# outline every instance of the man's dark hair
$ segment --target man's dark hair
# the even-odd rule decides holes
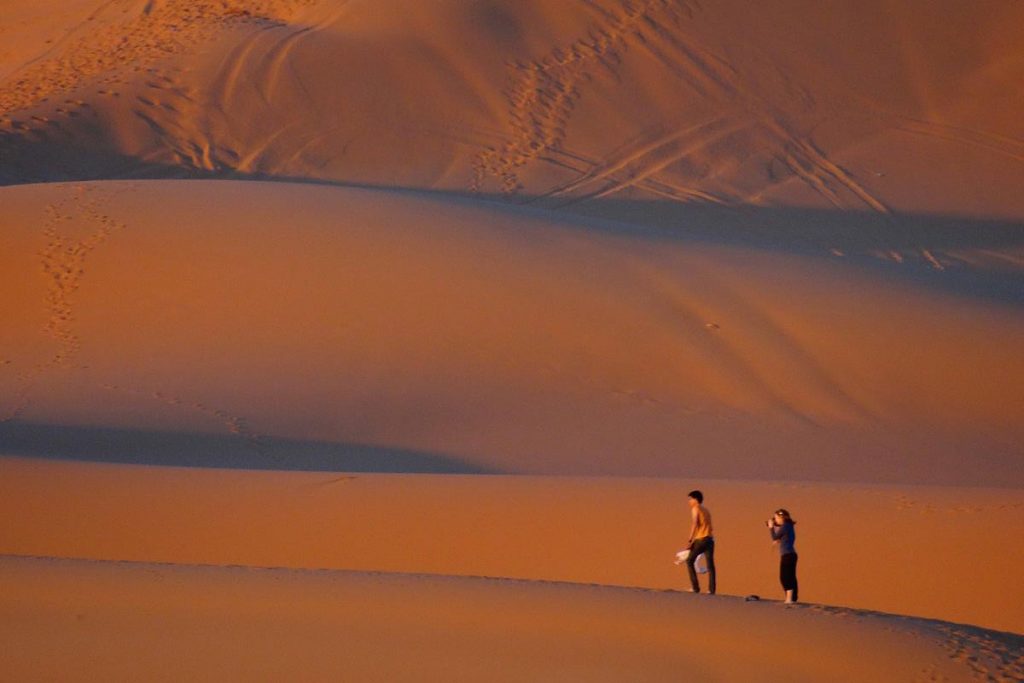
[[[703,493],[699,490],[692,490],[688,495],[688,497],[695,499],[702,504],[703,502]]]

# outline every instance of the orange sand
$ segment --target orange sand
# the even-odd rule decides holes
[[[770,543],[764,522],[775,508],[785,504],[797,520],[801,596],[807,601],[931,617],[1024,633],[1024,588],[1017,579],[1024,552],[1016,541],[1024,532],[1024,495],[1019,490],[900,486],[679,480],[673,479],[356,474],[211,470],[58,462],[6,458],[0,489],[0,515],[21,521],[0,531],[0,554],[195,564],[272,566],[521,578],[682,590],[687,586],[684,569],[672,564],[673,554],[684,545],[690,524],[684,495],[697,484],[704,489],[715,523],[720,593],[780,598],[777,551]]]
[[[29,185],[0,189],[6,212],[3,290],[19,293],[8,308],[1,410],[15,422],[54,426],[17,443],[24,456],[61,451],[52,434],[84,425],[161,435],[224,435],[216,462],[300,468],[321,450],[359,444],[421,453],[456,470],[526,473],[648,475],[998,486],[1024,486],[1019,444],[1024,442],[1024,321],[1016,301],[997,289],[1018,277],[993,268],[938,272],[764,246],[722,245],[483,202],[405,193],[281,184],[162,182]],[[115,436],[92,457],[182,464],[158,439],[127,445]],[[324,456],[322,466],[347,470],[353,463]]]
[[[0,656],[0,668],[18,680],[70,679],[221,680],[501,681],[566,680],[605,681],[678,681],[682,675],[702,680],[788,681],[943,680],[1013,680],[1021,676],[1020,637],[947,624],[840,609],[743,602],[736,598],[717,598],[579,585],[252,568],[223,568],[0,558],[0,581],[19,590],[0,594],[0,633],[6,645]]]
[[[315,0],[181,0],[64,3],[60,12],[38,13],[36,0],[7,0],[3,28],[15,37],[0,60],[0,148],[10,161],[0,171],[5,182],[116,177],[248,177],[306,179],[506,194],[560,206],[614,199],[650,200],[673,209],[682,206],[815,207],[872,214],[900,222],[912,213],[1019,219],[1024,152],[1024,97],[1017,85],[1024,77],[1017,27],[1024,21],[1024,7],[1012,1],[971,4],[873,0],[825,7],[813,0],[791,0],[754,11],[742,0],[699,3],[682,0],[609,0],[554,4],[541,0],[440,0],[429,3]],[[905,249],[904,259],[928,259],[919,251]]]
[[[0,529],[1,678],[532,680],[714,679],[746,680],[1020,680],[1020,637],[859,611],[870,608],[1024,633],[1020,581],[1024,478],[1024,59],[1019,39],[1024,3],[787,0],[756,7],[740,0],[431,0],[4,0],[0,5],[0,368],[0,510],[11,523]],[[680,570],[668,563],[686,531],[682,494],[703,484],[719,527],[723,593],[777,595],[776,560],[760,521],[779,504],[797,514],[804,598],[851,608],[785,609],[631,589],[534,583],[552,581],[679,589]],[[303,571],[318,568],[412,573],[404,578]],[[422,575],[517,577],[531,582],[490,582]]]

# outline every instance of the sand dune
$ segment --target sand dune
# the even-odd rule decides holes
[[[17,523],[0,528],[4,657],[0,678],[84,677],[253,678],[677,680],[686,671],[707,680],[1018,680],[1022,675],[1019,637],[856,610],[868,608],[1024,633],[1019,580],[1024,441],[1024,70],[1021,2],[785,1],[762,7],[738,0],[430,0],[3,0],[0,18],[0,512]],[[720,529],[723,593],[778,593],[761,518],[779,504],[797,512],[806,599],[843,608],[784,609],[656,592],[682,583],[669,559],[685,533],[681,495],[697,484],[709,488]],[[646,591],[525,582],[530,580],[645,587]],[[708,625],[702,640],[685,637],[693,619]],[[519,578],[522,582],[471,582],[466,575]],[[802,645],[779,650],[765,632]],[[248,641],[283,643],[254,655]],[[408,573],[388,578],[335,570]]]
[[[1024,556],[1017,540],[1024,532],[1024,495],[1019,490],[999,489],[632,478],[468,476],[314,472],[253,472],[244,468],[204,470],[5,458],[0,489],[0,514],[21,521],[0,531],[0,554],[195,564],[273,566],[500,577],[682,590],[686,571],[670,562],[689,532],[685,493],[698,484],[706,491],[716,524],[719,589],[723,595],[779,597],[777,552],[770,544],[762,520],[781,504],[793,510],[798,522],[802,596],[805,601],[924,616],[1024,633],[1024,589],[1017,578]],[[978,547],[1000,549],[979,557]]]
[[[797,607],[595,586],[293,570],[79,562],[0,558],[3,585],[18,587],[0,596],[0,630],[7,645],[0,657],[0,667],[20,680],[123,678],[158,680],[376,680],[464,681],[499,680],[675,681],[686,675],[705,680],[790,681],[918,680],[923,681],[1015,680],[1021,676],[1021,637],[951,624],[839,609]],[[78,663],[73,669],[51,654],[56,650]]]
[[[955,274],[896,266],[884,269],[831,256],[702,242],[481,202],[401,193],[279,184],[138,182],[14,187],[2,190],[8,223],[4,288],[21,292],[8,319],[5,419],[31,423],[235,435],[238,449],[287,460],[289,452],[273,452],[275,438],[358,444],[446,455],[492,471],[533,473],[654,474],[1020,486],[1024,325],[1017,301],[980,297]]]
[[[445,1],[428,3],[270,1],[146,2],[109,2],[88,13],[61,15],[66,35],[54,43],[11,48],[2,98],[4,154],[16,161],[5,173],[6,182],[135,176],[296,178],[506,193],[558,205],[618,196],[689,203],[815,206],[882,213],[937,212],[1020,219],[1018,188],[1024,177],[1024,139],[1018,83],[1024,75],[1014,28],[1023,19],[1019,3],[988,3],[982,12],[970,3],[863,2],[824,8],[814,2],[792,1],[761,13],[740,2],[692,3],[661,0],[579,3]],[[52,19],[22,10],[21,30],[43,31]]]

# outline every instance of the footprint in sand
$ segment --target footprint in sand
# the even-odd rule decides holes
[[[55,55],[34,63],[11,76],[0,94],[0,114],[7,114],[41,104],[58,93],[71,93],[91,83],[108,81],[119,72],[128,70],[139,72],[157,60],[188,51],[216,35],[217,29],[230,24],[278,25],[285,21],[299,8],[313,4],[314,0],[237,0],[229,4],[219,0],[166,0],[118,20],[92,27],[87,24],[97,18],[95,14],[88,19],[80,36]],[[80,106],[88,106],[84,101],[78,100]]]
[[[126,394],[133,397],[152,399],[176,409],[196,412],[219,423],[225,427],[229,433],[240,438],[259,455],[267,455],[265,445],[266,437],[251,429],[247,419],[219,408],[212,407],[200,401],[189,401],[181,397],[160,391],[143,391],[133,388],[110,383],[99,385],[106,390]]]
[[[88,186],[76,185],[70,187],[68,197],[46,206],[47,219],[42,228],[45,245],[38,254],[40,270],[48,284],[42,298],[48,315],[41,331],[57,345],[50,357],[18,375],[17,386],[13,393],[16,398],[15,404],[0,421],[11,421],[22,416],[31,404],[32,388],[39,377],[50,371],[67,371],[84,369],[74,363],[81,348],[81,340],[75,328],[75,295],[81,287],[86,274],[85,265],[90,254],[106,242],[111,235],[126,226],[103,212],[102,208],[113,194],[99,192]],[[120,191],[127,191],[132,188],[129,184]],[[74,232],[85,233],[83,238]]]

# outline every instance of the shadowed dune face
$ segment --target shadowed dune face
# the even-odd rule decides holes
[[[979,297],[970,267],[940,272],[922,264],[883,265],[809,250],[744,246],[561,218],[559,214],[442,196],[271,183],[161,181],[13,187],[2,190],[7,222],[3,290],[9,293],[0,379],[4,382],[3,417],[13,422],[230,435],[260,458],[261,443],[324,442],[428,453],[489,471],[613,474],[699,474],[704,476],[1019,485],[1024,328],[1017,271],[980,270],[1004,285]],[[309,453],[281,447],[278,455],[301,462]],[[46,453],[46,443],[21,444],[19,452]],[[338,469],[350,462],[337,445]]]
[[[1017,189],[1024,183],[1023,62],[1015,29],[1024,19],[1020,3],[857,2],[828,4],[797,0],[752,9],[748,3],[652,0],[569,3],[448,0],[428,3],[250,0],[235,2],[109,2],[82,19],[87,4],[73,5],[55,19],[65,32],[55,39],[49,23],[18,1],[19,30],[43,43],[12,43],[0,74],[0,149],[7,160],[0,181],[241,175],[493,192],[539,198],[554,206],[612,198],[732,205],[796,205],[874,212],[897,220],[901,212],[951,213],[1018,219],[1022,216]]]
[[[355,444],[303,441],[252,435],[233,434],[170,432],[35,424],[8,421],[0,423],[0,446],[4,454],[61,460],[75,460],[161,466],[265,470],[332,471],[394,473],[473,474],[496,473],[451,457],[403,449],[385,448]]]

